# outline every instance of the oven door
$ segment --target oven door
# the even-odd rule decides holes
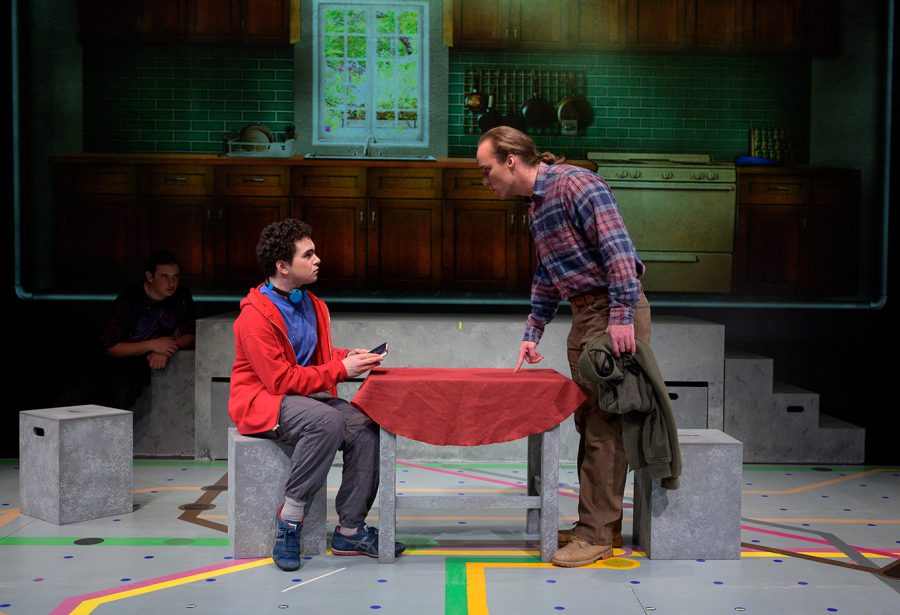
[[[631,238],[647,268],[643,283],[645,289],[651,291],[729,293],[732,287],[732,272],[736,203],[735,184],[726,183],[609,181]]]

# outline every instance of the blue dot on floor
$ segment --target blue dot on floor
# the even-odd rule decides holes
[[[759,543],[761,541],[757,539],[752,539],[751,542],[755,543]]]
[[[565,607],[561,606],[555,606],[554,609],[558,611],[566,610],[565,609]]]
[[[157,490],[151,490],[150,493],[153,494],[157,494],[160,492]]]
[[[827,498],[830,496],[826,495],[821,495],[821,498]]]
[[[463,484],[466,482],[464,481],[458,481],[458,483]]]
[[[877,525],[878,524],[870,523],[866,525],[868,525],[868,526],[872,527],[876,527]]]
[[[406,482],[405,480],[401,480],[398,482],[402,484]]]
[[[312,556],[304,556],[303,559],[306,560],[311,560],[312,558]]]
[[[186,471],[189,469],[187,468],[180,468],[181,471]]]
[[[372,605],[371,604],[370,609],[376,610],[381,608],[381,606],[379,605]]]
[[[378,579],[377,582],[380,583],[386,583],[387,581],[387,579]]]
[[[826,609],[829,612],[838,612],[838,609],[836,608],[830,607]]]
[[[231,560],[235,558],[232,556],[224,556],[223,560],[224,559],[227,560]]]
[[[785,473],[786,476],[790,476],[793,474],[791,473]]]
[[[786,511],[789,509],[785,508],[779,508],[780,511]]]
[[[863,487],[867,487],[869,485],[865,484],[859,484],[859,486]]]
[[[746,485],[751,486],[754,484],[752,483],[748,483],[750,482],[746,483]]]
[[[888,496],[881,496],[882,499],[890,499],[890,497]]]
[[[634,581],[630,581],[630,584],[640,584],[640,581],[632,580]]]
[[[706,560],[702,558],[698,559],[697,559],[694,561],[701,562],[705,562]]]
[[[120,581],[125,582],[131,581],[132,579],[133,578],[124,577],[126,578],[121,578]]]
[[[761,497],[766,498],[769,496],[766,494],[762,494]]]
[[[465,524],[468,522],[464,521],[459,521],[456,523],[461,524]]]
[[[553,579],[549,579],[545,581],[548,583],[552,583],[551,584],[558,582],[557,581]]]
[[[846,512],[851,512],[852,510],[853,509],[845,508],[842,510]]]
[[[0,608],[7,608],[12,606],[12,604],[10,603],[2,603],[4,604],[0,604]]]
[[[175,479],[171,478],[167,478],[166,481],[172,481]]]
[[[120,519],[116,518],[118,519],[113,519],[113,522],[119,522],[122,520]]]
[[[780,559],[774,559],[773,562],[777,563],[781,563],[784,561]]]
[[[808,582],[804,581],[798,581],[797,585],[808,585]]]
[[[152,559],[155,557],[152,555],[148,555],[143,557],[145,558],[143,559]]]
[[[2,503],[2,506],[6,507],[10,506],[10,503]]]
[[[215,582],[216,580],[216,578],[209,578],[204,581],[208,582]]]
[[[725,583],[722,581],[715,581],[713,583],[718,585],[722,585]]]
[[[71,559],[75,557],[71,555],[67,555],[62,557],[65,559]]]
[[[294,578],[296,579],[292,579],[291,582],[299,582],[303,581],[299,578]]]
[[[810,524],[808,523],[802,523],[801,525],[805,527],[810,527]]]

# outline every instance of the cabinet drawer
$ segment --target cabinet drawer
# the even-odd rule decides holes
[[[802,204],[808,202],[809,196],[809,183],[808,178],[788,175],[769,175],[761,176],[741,177],[739,183],[740,194],[739,199],[741,203],[768,204]]]
[[[233,196],[290,196],[289,167],[245,166],[228,166],[217,168],[216,173],[217,192],[224,195]]]
[[[63,193],[78,194],[132,194],[136,192],[137,182],[137,175],[135,167],[129,166],[79,165],[59,168],[57,174],[57,189]]]
[[[213,168],[208,166],[188,165],[156,165],[142,168],[140,174],[142,194],[165,195],[209,195],[213,193]]]
[[[644,291],[679,292],[730,293],[732,288],[732,254],[724,253],[654,252],[639,250],[639,256],[647,269],[642,281]]]
[[[474,169],[446,169],[444,172],[444,193],[446,198],[453,199],[493,199],[494,197],[490,189],[483,185],[483,178],[481,170],[473,168]]]
[[[396,168],[370,168],[368,174],[368,196],[375,198],[439,199],[442,195],[442,169],[412,168],[398,167]]]
[[[296,167],[293,172],[293,182],[294,194],[299,196],[320,197],[366,197],[366,167]]]

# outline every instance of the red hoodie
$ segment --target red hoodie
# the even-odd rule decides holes
[[[235,355],[230,384],[229,413],[240,434],[253,434],[273,430],[278,422],[281,400],[287,394],[306,395],[326,391],[336,396],[336,384],[348,378],[342,360],[350,351],[332,347],[329,313],[325,303],[307,291],[315,310],[318,341],[308,366],[299,366],[288,336],[283,318],[274,303],[256,288],[252,288],[247,296],[241,302],[241,312],[233,326],[235,337]]]

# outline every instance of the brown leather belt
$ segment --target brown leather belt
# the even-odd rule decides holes
[[[607,299],[607,293],[587,293],[582,295],[570,297],[569,300],[570,304],[580,308],[588,306],[601,299]]]

